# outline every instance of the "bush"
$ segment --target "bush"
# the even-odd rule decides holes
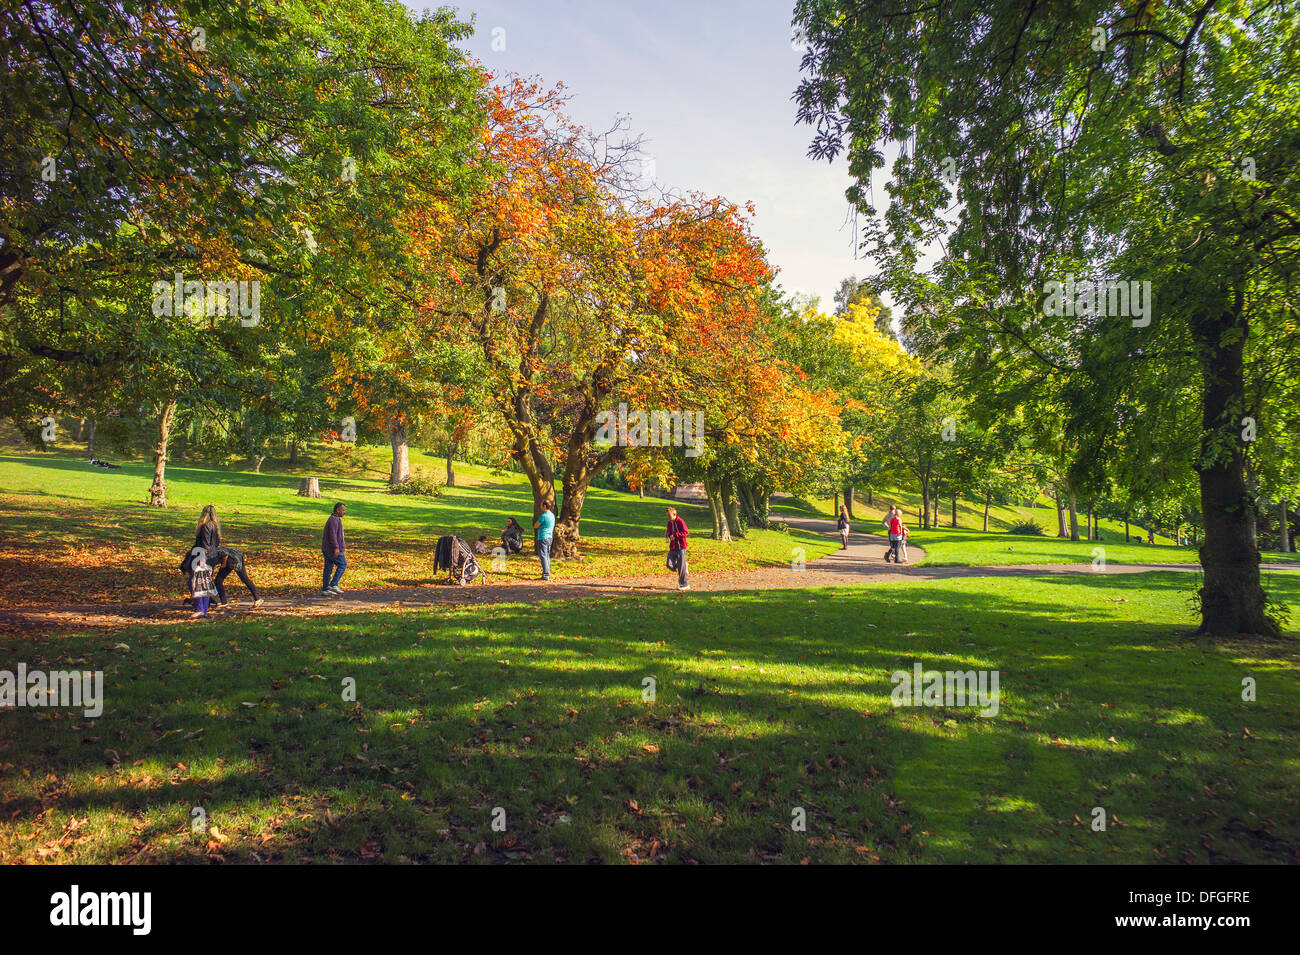
[[[1039,536],[1043,536],[1045,532],[1043,527],[1035,521],[1030,519],[1015,522],[1009,527],[1008,532],[1013,534]]]
[[[389,485],[387,493],[435,497],[442,497],[445,483],[433,477],[424,475],[412,475],[410,479],[404,483],[396,485]]]

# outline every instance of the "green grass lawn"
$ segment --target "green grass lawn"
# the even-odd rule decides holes
[[[1300,678],[1294,644],[1211,644],[1184,633],[1194,623],[1183,573],[1140,576],[900,581],[848,589],[632,597],[292,620],[203,622],[103,634],[0,638],[4,659],[39,668],[103,668],[107,708],[97,721],[67,710],[0,710],[0,861],[331,861],[1096,862],[1300,862]],[[1001,709],[988,719],[967,708],[895,708],[889,675],[916,662],[928,669],[997,670]],[[1273,588],[1281,601],[1300,605],[1300,574],[1278,573]],[[1244,677],[1257,679],[1257,702],[1242,702]],[[205,811],[208,831],[192,832],[192,808]],[[1107,812],[1107,831],[1091,830],[1094,806]],[[345,678],[356,680],[356,702],[340,698]],[[802,808],[808,831],[791,831],[792,812]],[[653,703],[641,697],[647,677],[658,682]],[[506,831],[490,826],[499,806]]]
[[[322,499],[297,497],[298,476],[171,466],[167,471],[169,508],[146,507],[152,465],[126,462],[120,472],[97,469],[74,457],[32,454],[0,457],[0,604],[154,600],[178,594],[181,580],[176,568],[191,542],[202,505],[215,504],[229,543],[246,551],[251,577],[269,595],[320,588],[320,534],[334,500],[347,503],[348,585],[355,588],[417,585],[432,580],[436,538],[451,533],[472,541],[484,534],[493,545],[511,515],[532,532],[532,497],[524,476],[459,465],[458,485],[437,498],[388,494],[383,480],[321,475]],[[581,529],[585,540],[579,560],[556,562],[555,577],[619,576],[663,572],[665,500],[595,489],[587,495]],[[829,538],[803,532],[753,531],[748,539],[727,544],[710,540],[707,507],[680,507],[691,530],[692,570],[701,573],[790,564],[792,547],[804,547],[808,561],[832,551],[837,545]],[[524,556],[510,558],[496,581],[540,575],[529,535]],[[441,474],[442,461],[418,466]]]
[[[998,533],[985,534],[975,531],[940,528],[935,530],[913,532],[908,540],[926,550],[926,558],[922,563],[929,566],[980,566],[1049,563],[1088,563],[1099,557],[1114,564],[1195,564],[1199,562],[1198,548],[1169,544],[1149,545],[1136,539],[1126,544],[1122,536],[1103,531],[1101,542],[1073,541],[1058,538]],[[1262,561],[1300,564],[1300,555],[1265,552]],[[1102,554],[1095,553],[1098,547],[1102,548]]]
[[[1120,564],[1196,564],[1199,560],[1197,547],[1178,547],[1173,539],[1157,535],[1155,545],[1147,545],[1145,531],[1131,524],[1129,542],[1125,541],[1123,522],[1099,520],[1100,542],[1072,541],[1056,537],[1056,519],[1051,506],[1018,507],[1000,506],[990,507],[990,532],[982,532],[982,508],[959,500],[957,529],[949,525],[950,510],[941,508],[941,526],[930,530],[921,530],[916,519],[917,495],[888,490],[876,495],[874,506],[867,506],[861,494],[855,494],[855,530],[878,533],[884,512],[892,501],[904,506],[911,535],[909,540],[926,550],[925,566],[995,566],[1023,564],[1092,562],[1094,547],[1103,546],[1105,561]],[[775,500],[773,512],[828,518],[832,512],[832,500]],[[1014,521],[1034,519],[1047,531],[1045,535],[1015,535],[1005,531]],[[1262,561],[1300,564],[1300,553],[1263,552]]]

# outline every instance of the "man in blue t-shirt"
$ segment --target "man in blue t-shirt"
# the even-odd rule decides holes
[[[549,580],[550,574],[550,556],[555,520],[554,514],[550,511],[548,505],[544,505],[533,525],[536,531],[536,548],[541,564],[543,581]]]

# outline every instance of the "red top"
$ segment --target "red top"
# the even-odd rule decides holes
[[[902,520],[896,515],[890,520],[889,531],[890,535],[902,535]]]
[[[670,540],[670,549],[679,550],[683,550],[687,549],[686,539],[688,534],[688,531],[683,519],[677,517],[668,522],[667,530]]]

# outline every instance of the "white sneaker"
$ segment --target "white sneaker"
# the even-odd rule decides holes
[[[692,589],[690,588],[692,587],[689,584],[685,585],[681,585],[679,586],[679,590],[683,591]]]
[[[337,586],[333,586],[329,588],[329,592],[335,595],[342,595],[343,591]]]

